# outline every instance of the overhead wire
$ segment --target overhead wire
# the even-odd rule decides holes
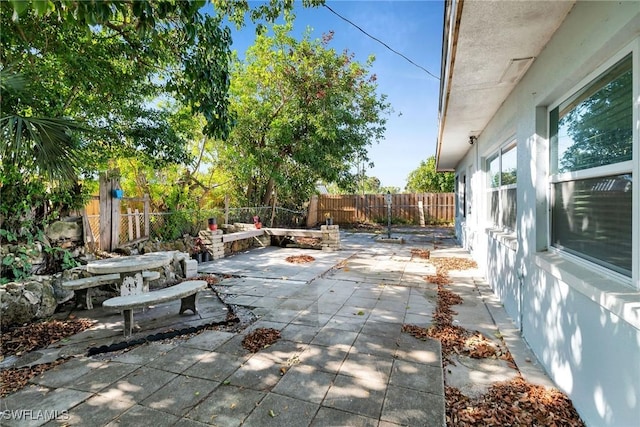
[[[440,80],[440,78],[422,66],[418,64],[403,54],[392,48],[381,40],[370,34],[359,26],[350,20],[340,14],[324,3],[323,6],[329,10],[329,11],[356,28],[357,29],[370,38],[379,43],[392,52],[398,55],[413,65],[419,68],[435,79]]]

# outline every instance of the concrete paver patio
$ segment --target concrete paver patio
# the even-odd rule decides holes
[[[122,316],[97,306],[95,310],[74,312],[75,316],[90,316],[98,320],[95,327],[49,348],[16,361],[16,366],[53,360],[61,356],[73,356],[68,361],[31,380],[30,385],[0,401],[3,416],[1,425],[166,426],[405,426],[441,426],[445,424],[444,382],[439,341],[422,341],[400,331],[404,322],[428,327],[436,300],[435,288],[422,278],[434,272],[432,264],[411,257],[410,248],[432,248],[434,238],[447,255],[466,256],[454,245],[447,229],[419,229],[405,235],[406,245],[375,243],[373,234],[343,233],[342,251],[327,252],[269,247],[200,265],[199,272],[232,275],[215,286],[225,303],[251,308],[258,320],[241,333],[207,330],[188,337],[152,342],[125,350],[88,357],[86,349],[122,341]],[[204,291],[199,301],[199,314],[178,316],[177,302],[159,305],[135,316],[138,328],[132,338],[141,337],[171,328],[176,329],[225,320],[227,307],[210,291]],[[240,345],[244,335],[260,327],[280,329],[282,339],[257,353],[250,353]],[[493,319],[503,319],[506,330],[510,325],[497,304],[490,309],[499,314],[492,316],[479,297],[462,320],[498,329]],[[511,335],[510,351],[517,357],[531,358],[515,333]],[[317,259],[310,264],[290,264],[285,261],[286,256],[306,253]],[[459,277],[460,286],[477,283],[472,273]],[[529,365],[533,377],[545,382],[544,374]]]

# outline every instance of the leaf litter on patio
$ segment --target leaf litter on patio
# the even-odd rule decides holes
[[[94,323],[87,319],[71,319],[67,320],[53,320],[28,324],[9,329],[1,334],[0,341],[1,360],[8,356],[19,356],[28,352],[44,348],[91,327]],[[62,358],[53,362],[26,367],[1,370],[0,375],[0,397],[4,397],[24,387],[30,379],[66,361],[66,359]]]
[[[33,323],[16,327],[3,332],[0,338],[0,350],[3,356],[14,355],[18,356],[31,351],[44,348],[65,338],[90,328],[94,323],[87,319],[70,319],[68,320],[55,320]]]
[[[242,341],[242,346],[249,351],[254,353],[275,343],[281,336],[280,331],[272,328],[258,328],[245,336]]]
[[[315,258],[311,256],[307,255],[298,255],[294,256],[290,256],[285,259],[287,262],[292,263],[300,264],[303,263],[307,263],[315,261]]]
[[[67,361],[67,358],[61,358],[52,362],[43,364],[13,369],[8,369],[0,372],[0,397],[5,397],[10,394],[23,388],[27,384],[30,379],[43,373]]]
[[[585,426],[569,398],[559,390],[529,383],[519,374],[513,379],[492,384],[486,393],[474,398],[464,395],[458,388],[445,385],[446,420],[448,426],[475,426],[498,425],[527,426]],[[463,355],[473,358],[499,358],[507,361],[510,367],[518,370],[510,353],[495,344],[477,331],[471,331],[453,324],[453,316],[457,313],[450,307],[463,303],[463,298],[446,288],[452,282],[448,274],[449,270],[461,270],[477,268],[475,261],[461,258],[430,258],[436,269],[436,274],[425,277],[426,281],[437,286],[437,304],[433,314],[434,324],[428,328],[406,324],[402,326],[402,331],[420,339],[434,338],[441,342],[444,370],[448,364],[453,364],[452,355]]]
[[[423,259],[429,259],[430,257],[430,251],[431,250],[414,248],[410,251],[413,257],[417,257]]]

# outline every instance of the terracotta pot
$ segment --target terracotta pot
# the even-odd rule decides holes
[[[209,218],[208,221],[208,226],[211,231],[213,231],[217,230],[217,222],[216,218]]]

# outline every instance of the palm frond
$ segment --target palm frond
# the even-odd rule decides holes
[[[0,143],[0,158],[2,162],[9,161],[21,168],[28,169],[32,168],[51,179],[72,180],[77,179],[78,153],[80,146],[77,140],[72,137],[71,132],[88,131],[86,127],[79,123],[65,118],[49,118],[27,117],[15,115],[8,115],[0,118],[0,132],[2,136]]]

